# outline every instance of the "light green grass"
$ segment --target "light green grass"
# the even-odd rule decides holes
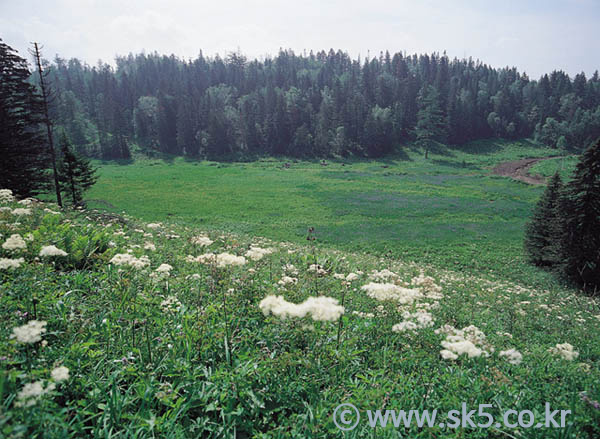
[[[572,155],[574,156],[567,156],[558,158],[554,158],[538,162],[531,167],[529,172],[533,175],[541,175],[545,177],[550,177],[558,171],[563,181],[567,181],[571,179],[574,171],[579,160],[579,156]]]
[[[100,200],[110,203],[116,211],[123,211],[148,221],[170,220],[203,227],[296,242],[304,241],[308,227],[315,227],[319,244],[326,246],[385,254],[405,260],[414,260],[467,269],[500,271],[505,275],[531,278],[539,275],[522,266],[522,229],[542,188],[492,175],[489,170],[500,162],[528,157],[545,157],[561,153],[529,142],[484,141],[432,153],[425,159],[421,150],[408,148],[406,154],[380,161],[328,161],[327,167],[315,162],[267,159],[249,163],[221,163],[150,160],[139,160],[133,165],[103,164],[100,169],[100,179],[87,195],[91,206],[106,207]],[[285,162],[291,163],[289,169],[282,167]]]

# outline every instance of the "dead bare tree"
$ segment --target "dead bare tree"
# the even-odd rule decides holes
[[[53,172],[57,203],[61,207],[63,206],[62,201],[56,159],[56,155],[53,141],[52,130],[52,123],[49,116],[48,106],[50,98],[50,90],[49,86],[46,82],[46,75],[43,70],[41,60],[41,48],[36,41],[33,43],[34,49],[30,51],[36,63],[39,76],[40,87],[43,101],[44,120],[47,130],[48,146],[53,168]]]

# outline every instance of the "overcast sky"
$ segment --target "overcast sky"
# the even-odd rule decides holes
[[[94,65],[100,60],[112,62],[116,54],[124,55],[141,51],[174,54],[186,58],[195,58],[201,49],[205,55],[225,54],[238,49],[251,58],[276,54],[280,48],[289,48],[300,54],[303,50],[342,49],[354,57],[378,54],[380,50],[401,51],[411,54],[446,50],[450,57],[473,57],[495,67],[514,66],[534,77],[559,68],[572,75],[582,71],[589,75],[600,68],[600,55],[598,27],[600,23],[600,0],[307,0],[285,1],[263,0],[214,0],[210,1],[158,0],[0,0],[0,38],[24,55],[31,40],[43,43],[45,58],[53,58],[57,54],[64,58],[76,57]]]

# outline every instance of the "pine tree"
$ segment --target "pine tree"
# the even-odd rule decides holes
[[[97,181],[96,170],[87,159],[79,156],[74,152],[70,141],[64,132],[60,139],[60,145],[62,156],[62,160],[59,166],[59,174],[63,191],[67,193],[70,197],[74,206],[83,204],[83,192],[93,185]]]
[[[564,204],[563,199],[563,183],[557,171],[551,179],[535,208],[533,214],[531,221],[527,224],[525,234],[525,249],[531,262],[540,266],[556,268],[561,261],[561,241],[563,233],[562,209]]]
[[[41,99],[36,93],[35,87],[27,81],[31,75],[26,60],[18,56],[14,50],[0,40],[0,188],[9,188],[22,197],[31,196],[48,189],[49,177],[47,170],[48,158],[45,140],[42,136],[41,127],[44,118]]]
[[[418,99],[420,108],[417,114],[417,122],[415,132],[418,144],[422,146],[425,150],[425,158],[427,158],[429,150],[438,142],[445,141],[445,131],[446,123],[445,118],[440,106],[439,98],[439,94],[433,86],[428,86],[421,91]]]
[[[567,202],[565,212],[565,232],[563,245],[564,261],[564,274],[588,291],[598,292],[600,288],[600,138],[596,143],[589,147],[582,156],[576,168],[572,181],[568,184],[567,193]]]

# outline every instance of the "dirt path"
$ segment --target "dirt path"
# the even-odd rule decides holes
[[[493,168],[492,173],[496,175],[505,176],[531,184],[546,184],[546,179],[538,175],[533,176],[528,173],[529,169],[537,162],[549,158],[532,158],[505,162],[500,164]]]

